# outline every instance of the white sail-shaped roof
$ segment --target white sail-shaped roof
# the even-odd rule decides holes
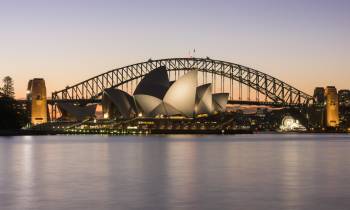
[[[212,97],[212,85],[210,84],[203,84],[205,85],[198,86],[196,92],[196,101],[195,110],[196,114],[208,114],[212,113],[213,109],[212,107],[213,102]]]
[[[167,91],[170,86],[170,84],[166,68],[165,66],[161,66],[161,67],[155,69],[151,71],[147,74],[144,77],[137,86],[135,90],[133,95],[147,95],[155,97],[161,99],[164,97]]]
[[[227,111],[226,110],[226,106],[228,101],[229,93],[215,93],[217,94],[213,94],[212,97],[213,101],[213,105],[214,111],[221,112]]]
[[[190,71],[175,81],[169,81],[166,67],[160,67],[145,75],[136,88],[133,97],[123,91],[111,88],[104,91],[102,102],[104,115],[107,118],[114,118],[118,117],[127,118],[132,118],[141,112],[144,117],[169,116],[180,115],[188,117],[192,117],[196,115],[205,114],[211,114],[214,112],[225,112],[228,99],[229,93],[222,93],[212,94],[212,84],[205,84],[197,87],[198,81],[197,77],[198,73],[196,70]]]
[[[104,90],[102,101],[104,115],[109,117],[108,118],[118,117],[129,118],[130,118],[136,115],[136,108],[134,100],[132,96],[131,96],[127,93],[121,90],[112,88],[109,88]]]
[[[155,117],[159,115],[170,116],[178,115],[182,115],[184,114],[180,112],[170,105],[164,102],[163,102],[157,106],[150,114],[151,116]]]
[[[150,113],[160,105],[167,91],[170,86],[170,83],[165,65],[155,69],[151,71],[147,74],[144,77],[137,86],[134,92],[134,98],[137,106],[138,112],[141,112],[145,116],[150,116]]]
[[[159,106],[162,102],[162,100],[153,96],[141,94],[137,95],[134,95],[134,100],[135,98],[137,108],[139,113],[142,113],[144,117],[145,116],[152,117],[151,112]]]
[[[79,106],[77,106],[71,103],[58,103],[58,107],[62,115],[61,118],[63,119],[77,121],[81,121],[92,118],[95,116],[96,106],[98,105]]]
[[[194,113],[195,102],[196,98],[197,80],[197,71],[193,70],[184,75],[177,80],[171,85],[166,94],[164,97],[163,101],[182,113],[186,116],[188,117],[192,117]]]

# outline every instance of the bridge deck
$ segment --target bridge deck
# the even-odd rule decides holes
[[[275,102],[261,101],[254,101],[234,100],[230,100],[229,99],[228,104],[233,105],[242,105],[261,106],[280,107],[298,107],[303,105],[297,104],[287,104]],[[51,99],[48,99],[47,102],[49,105],[53,105],[53,103],[75,103],[84,104],[95,103],[99,104],[101,103],[101,99],[90,99],[84,100],[86,99],[74,100],[67,100],[69,99],[63,100],[57,100],[55,101]],[[28,102],[27,100],[17,100],[18,103],[24,104]]]

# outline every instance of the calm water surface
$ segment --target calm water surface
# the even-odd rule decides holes
[[[260,209],[273,210],[290,209],[321,210],[325,209],[346,210],[350,209],[350,136],[346,135],[238,135],[234,136],[167,136],[131,137],[77,136],[14,137],[10,138],[0,137],[0,210],[20,210],[109,209],[225,209],[249,210]]]

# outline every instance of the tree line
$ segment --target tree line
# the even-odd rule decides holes
[[[26,125],[29,121],[28,115],[27,112],[15,99],[14,83],[12,78],[9,76],[7,76],[3,78],[2,83],[0,89],[0,130],[12,130],[19,129]]]

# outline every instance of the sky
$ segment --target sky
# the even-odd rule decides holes
[[[196,49],[195,57],[205,57],[232,62],[251,67],[278,78],[310,94],[316,86],[334,85],[339,89],[346,89],[350,87],[350,0],[191,0],[119,0],[0,0],[0,78],[9,75],[14,79],[16,98],[24,98],[28,81],[33,78],[45,78],[48,94],[115,68],[151,59],[178,57],[188,57],[189,50]]]

